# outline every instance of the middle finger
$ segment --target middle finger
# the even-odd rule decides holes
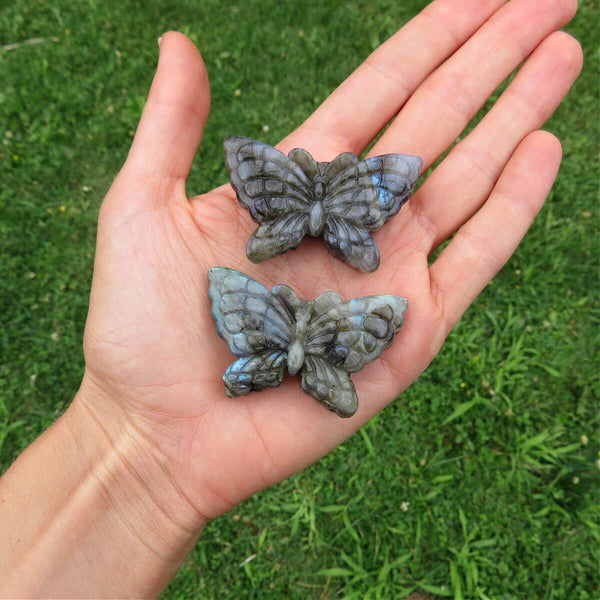
[[[566,24],[576,14],[577,0],[513,0],[493,15],[468,42],[440,67],[430,75],[412,96],[385,133],[370,152],[370,156],[396,152],[405,152],[422,156],[425,169],[447,149],[493,92],[536,47],[548,35]]]

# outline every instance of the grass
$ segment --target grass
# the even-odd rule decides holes
[[[489,599],[590,599],[599,598],[598,407],[600,380],[598,369],[598,88],[597,5],[586,0],[568,30],[582,41],[587,58],[583,75],[547,127],[562,139],[565,159],[548,203],[513,258],[464,317],[430,368],[402,397],[331,454],[300,474],[246,501],[233,512],[211,523],[163,596],[167,598],[399,598],[412,596]],[[212,84],[212,114],[187,189],[194,195],[226,181],[220,145],[225,136],[238,132],[274,143],[298,124],[375,47],[424,5],[423,0],[265,2],[121,1],[16,0],[0,9],[0,47],[42,36],[42,43],[0,49],[0,447],[2,470],[65,409],[77,389],[83,366],[81,343],[92,271],[96,216],[100,200],[125,158],[157,59],[156,38],[167,29],[180,29],[192,37],[205,56]]]

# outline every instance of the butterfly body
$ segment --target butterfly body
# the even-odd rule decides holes
[[[387,295],[362,297],[346,302],[335,292],[325,292],[312,301],[301,299],[286,285],[276,285],[270,291],[256,281],[237,271],[221,267],[209,269],[209,295],[212,305],[212,313],[219,335],[228,342],[231,352],[240,358],[228,367],[223,377],[226,395],[234,397],[280,385],[286,370],[292,375],[301,374],[301,388],[341,416],[350,417],[357,409],[358,401],[355,389],[349,375],[375,359],[391,344],[395,334],[401,327],[408,302],[400,296]]]
[[[316,200],[313,204],[310,209],[308,221],[308,232],[311,237],[320,237],[323,231],[325,224],[325,212],[322,200]]]
[[[369,232],[379,230],[388,219],[396,214],[409,197],[418,178],[423,162],[419,156],[392,154],[369,158],[363,161],[350,152],[340,154],[332,162],[318,162],[304,149],[293,149],[287,156],[269,145],[246,137],[234,136],[225,140],[226,163],[239,203],[248,210],[258,227],[248,242],[246,252],[251,261],[258,262],[297,247],[305,236],[321,237],[330,251],[352,266],[365,272],[372,272],[378,267],[380,259],[378,248]]]
[[[296,375],[300,370],[304,362],[305,357],[304,340],[307,333],[310,316],[310,308],[302,308],[293,315],[294,321],[292,329],[293,340],[288,349],[287,364],[288,372],[292,375]]]

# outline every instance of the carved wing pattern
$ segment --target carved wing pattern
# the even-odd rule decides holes
[[[391,217],[395,215],[408,199],[417,180],[423,160],[416,156],[393,154],[375,157],[349,164],[346,155],[341,155],[329,164],[326,174],[331,176],[331,181],[327,183],[327,194],[325,201],[326,225],[322,236],[330,251],[339,256],[350,265],[364,272],[372,272],[378,268],[380,260],[379,250],[369,232],[377,230]],[[347,166],[340,170],[335,163],[342,158]]]
[[[253,391],[260,391],[268,387],[275,387],[279,386],[284,376],[286,363],[286,353],[282,351],[267,351],[249,356],[243,356],[229,366],[223,377],[226,389],[226,396],[235,397],[248,394]]]
[[[325,226],[322,237],[327,247],[332,254],[339,256],[346,262],[355,268],[367,273],[373,272],[378,268],[380,261],[380,253],[377,245],[368,231],[349,220],[329,214],[326,219]]]
[[[326,191],[323,206],[325,225],[320,234],[330,251],[355,268],[372,273],[379,265],[379,251],[369,232],[379,229],[388,219],[396,214],[409,197],[419,176],[423,161],[417,156],[394,154],[383,155],[360,161],[353,153],[343,153],[329,163],[316,163],[309,153],[301,149],[294,149],[287,156],[267,144],[244,137],[234,136],[225,140],[226,164],[240,204],[247,209],[259,226],[248,242],[246,252],[251,261],[258,262],[297,247],[309,229],[309,216],[314,197],[314,185],[323,183]]]
[[[235,270],[219,267],[209,269],[209,294],[212,304],[212,314],[215,321],[218,334],[227,341],[230,350],[234,355],[242,357],[227,368],[224,378],[228,395],[235,396],[279,385],[284,374],[286,353],[292,338],[292,317],[278,297],[254,280]]]
[[[233,136],[225,140],[226,165],[240,204],[249,211],[252,219],[260,225],[248,242],[246,250],[248,257],[255,263],[297,247],[306,233],[312,195],[312,183],[299,164],[274,148],[264,143],[240,136]]]
[[[376,359],[392,342],[395,334],[400,328],[403,322],[403,316],[409,304],[403,297],[390,295],[362,297],[337,304],[314,316],[310,322],[305,340],[305,354],[319,356],[338,369],[351,373],[358,371],[366,364]]]
[[[258,282],[237,271],[221,267],[216,267],[209,270],[209,295],[212,301],[212,313],[220,336],[227,341],[231,352],[238,356],[247,356],[270,349],[287,349],[292,340],[292,318],[279,299]]]
[[[329,364],[324,360],[316,356],[306,355],[302,372],[301,387],[303,391],[321,402],[342,417],[350,417],[355,413],[358,407],[358,400],[354,385],[347,373]]]
[[[255,263],[275,256],[288,250],[296,249],[308,231],[308,213],[295,213],[276,218],[260,224],[247,243],[246,251],[247,257]]]
[[[285,372],[290,344],[301,344],[304,360],[300,371],[302,389],[342,417],[349,417],[357,410],[358,402],[354,385],[348,376],[377,358],[392,342],[396,332],[401,328],[408,301],[399,296],[387,295],[362,297],[346,302],[335,292],[324,292],[312,302],[299,298],[291,288],[285,285],[277,285],[270,291],[259,283],[237,271],[221,267],[209,269],[209,295],[218,334],[227,341],[230,351],[239,358],[227,368],[223,378],[228,396],[233,397],[280,385]]]
[[[325,200],[326,214],[343,218],[369,231],[377,230],[391,217],[397,214],[403,204],[407,201],[418,178],[423,162],[420,157],[410,155],[390,154],[370,158],[353,164],[341,171],[335,169],[335,161],[331,162],[326,172],[331,172],[333,176],[327,184],[327,196]]]

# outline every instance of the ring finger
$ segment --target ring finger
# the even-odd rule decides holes
[[[467,137],[458,143],[413,197],[402,217],[404,221],[399,234],[382,231],[381,245],[388,255],[406,248],[428,254],[450,235],[478,210],[488,197],[505,165],[522,139],[531,132],[541,127],[560,103],[579,74],[582,63],[582,53],[578,42],[566,33],[556,31],[538,47],[490,111]]]

